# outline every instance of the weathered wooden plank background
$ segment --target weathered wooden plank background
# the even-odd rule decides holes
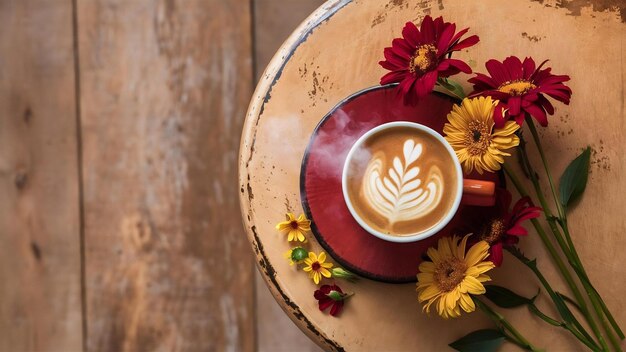
[[[319,0],[208,0],[0,0],[0,231],[0,351],[254,351],[319,350],[285,316],[255,273],[250,248],[241,224],[236,185],[236,164],[241,128],[255,80],[288,34],[323,1]]]
[[[0,351],[30,351],[51,349],[72,351],[80,349],[82,344],[81,277],[78,155],[77,126],[72,16],[72,4],[68,1],[29,0],[25,1],[0,1]]]

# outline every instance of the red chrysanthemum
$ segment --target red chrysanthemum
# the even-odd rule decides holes
[[[314,297],[318,302],[320,311],[324,311],[329,307],[331,307],[330,311],[330,315],[335,317],[339,315],[343,309],[344,301],[352,295],[350,294],[346,294],[342,291],[340,287],[336,285],[324,285],[314,292]]]
[[[569,104],[572,91],[563,82],[569,81],[570,77],[566,75],[555,75],[551,73],[551,68],[542,69],[547,60],[537,67],[534,60],[528,56],[523,62],[515,56],[505,58],[503,62],[492,60],[487,61],[486,66],[490,76],[479,73],[468,81],[473,84],[474,91],[471,95],[491,96],[500,102],[494,115],[494,120],[497,127],[502,127],[507,120],[513,119],[521,126],[526,116],[533,116],[543,127],[548,125],[547,114],[554,115],[554,108],[552,104],[544,95],[545,94],[558,101]]]
[[[540,216],[542,209],[533,205],[529,197],[523,197],[516,202],[511,211],[509,209],[512,199],[511,194],[505,190],[498,190],[497,196],[499,201],[497,203],[500,208],[500,216],[488,223],[483,229],[476,240],[483,240],[489,243],[490,247],[490,257],[487,259],[491,261],[497,266],[501,266],[503,259],[503,248],[507,246],[513,246],[519,242],[519,236],[524,236],[529,233],[520,223]]]
[[[460,38],[468,31],[468,27],[455,34],[456,27],[454,23],[444,22],[442,16],[433,20],[431,16],[426,16],[419,29],[413,22],[407,22],[402,32],[403,38],[397,38],[392,41],[392,46],[384,49],[385,61],[378,62],[384,68],[391,71],[381,78],[381,85],[393,83],[399,83],[399,92],[404,98],[405,104],[415,105],[419,98],[429,94],[433,89],[439,77],[448,77],[460,72],[471,73],[471,68],[463,61],[445,57],[451,53],[472,46],[480,40],[476,34],[460,41]]]

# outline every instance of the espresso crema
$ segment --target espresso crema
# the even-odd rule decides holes
[[[373,229],[392,236],[410,236],[427,231],[435,226],[444,219],[454,205],[458,190],[457,172],[454,161],[443,143],[426,132],[410,127],[398,126],[383,130],[370,136],[354,153],[348,166],[347,177],[348,195],[354,209],[361,219]]]

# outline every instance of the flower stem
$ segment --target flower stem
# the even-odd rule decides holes
[[[602,299],[597,291],[595,293],[598,297],[603,311],[606,315],[609,320],[610,323],[613,327],[617,333],[619,337],[623,340],[626,337],[614,318],[605,303]]]
[[[581,307],[581,309],[586,310],[586,304],[579,289],[575,283],[571,274],[558,254],[554,246],[547,236],[543,228],[535,218],[531,220],[537,232],[567,283],[575,296],[578,303]],[[523,197],[529,196],[528,192],[510,167],[505,163],[503,167],[506,174],[512,182],[520,195]]]
[[[593,331],[603,349],[608,351],[608,347],[595,321],[591,315],[580,290],[576,284],[570,272],[565,265],[563,261],[541,225],[536,219],[532,219],[531,221],[544,245],[570,288],[576,299],[585,319]],[[505,172],[521,196],[529,196],[528,192],[510,167],[505,163],[503,166]]]
[[[545,170],[558,212],[558,220],[563,230],[564,236],[567,243],[563,243],[563,238],[551,214],[539,185],[537,178],[530,165],[527,165],[531,175],[531,179],[544,210],[552,231],[563,252],[566,256],[572,267],[578,275],[581,282],[591,302],[595,312],[607,335],[614,349],[621,352],[621,347],[619,342],[615,336],[614,331],[623,339],[624,334],[615,321],[612,315],[591,283],[583,266],[570,235],[565,212],[557,194],[552,178],[551,172],[537,131],[532,118],[527,117],[526,120],[541,158]],[[611,322],[611,327],[607,321],[607,317]]]
[[[503,334],[505,338],[505,340],[525,350],[529,350],[529,347],[525,345],[516,339],[505,332],[503,332]]]
[[[535,347],[516,329],[500,314],[492,309],[492,308],[477,298],[472,296],[474,303],[491,319],[499,326],[503,329],[511,333],[511,337],[507,336],[507,341],[508,340],[525,349],[532,351],[541,351]]]
[[[603,320],[604,316],[608,319],[610,324],[613,329],[622,341],[625,337],[624,334],[612,315],[602,298],[593,286],[579,257],[570,235],[568,225],[566,219],[562,219],[561,224],[565,237],[568,242],[576,265],[575,270],[579,275],[584,288],[588,294],[593,305],[602,321],[604,327],[606,327],[606,321]],[[613,336],[609,333],[609,337]],[[619,344],[616,339],[617,345]]]
[[[617,351],[622,351],[620,343],[613,333],[614,332],[607,322],[604,312],[599,301],[600,301],[596,291],[586,279],[581,278],[581,281],[590,299],[596,313],[611,343],[613,348]]]
[[[548,316],[537,308],[535,304],[531,303],[528,307],[531,312],[535,315],[549,324],[555,326],[563,328],[569,331],[573,334],[582,342],[593,351],[601,351],[599,347],[594,343],[590,336],[584,336],[581,332],[576,329],[572,328],[570,325],[552,318]]]
[[[537,147],[548,178],[548,179],[558,214],[560,219],[565,219],[566,215],[562,205],[556,193],[556,189],[554,185],[553,178],[549,169],[546,157],[539,138],[537,130],[531,117],[527,115],[526,122],[529,127],[535,143]]]
[[[530,179],[538,199],[542,207],[547,220],[548,224],[551,229],[553,234],[559,245],[566,255],[567,259],[572,263],[570,256],[568,257],[569,249],[554,220],[555,219],[549,207],[546,199],[541,189],[537,175],[530,163],[525,147],[526,143],[524,140],[523,136],[520,136],[521,143],[520,144],[520,151],[522,154],[522,162],[526,170],[528,171]]]
[[[565,324],[562,322],[548,316],[544,313],[539,310],[534,303],[528,305],[528,307],[531,312],[532,313],[546,322],[551,325],[559,327],[565,327]]]
[[[530,260],[523,255],[519,249],[507,248],[508,251],[523,264],[529,268],[537,277],[548,294],[551,298],[561,315],[566,322],[562,323],[558,322],[558,326],[562,327],[574,334],[578,339],[594,351],[599,351],[600,349],[593,341],[593,339],[586,331],[580,323],[571,312],[567,306],[561,301],[559,301],[559,297],[538,268],[535,260]],[[534,313],[542,313],[537,315],[542,318],[547,317],[532,304],[528,308]],[[553,325],[554,320],[549,321],[545,319],[544,320]],[[567,312],[567,316],[564,312],[563,311]],[[534,306],[535,310],[532,309]]]

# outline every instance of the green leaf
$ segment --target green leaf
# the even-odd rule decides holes
[[[505,336],[500,331],[491,329],[484,329],[475,331],[449,344],[449,346],[458,351],[463,352],[495,352],[505,340]]]
[[[583,153],[573,160],[566,169],[560,179],[559,190],[560,201],[563,206],[567,207],[579,198],[585,190],[588,178],[591,152],[591,148],[587,147],[583,152]]]
[[[572,313],[568,306],[566,304],[563,298],[559,295],[555,293],[552,297],[556,307],[563,320],[569,323],[573,323],[575,320],[575,318]]]
[[[462,99],[466,97],[463,87],[453,80],[450,80],[446,78],[443,78],[439,77],[437,81],[438,84],[450,92],[456,97]]]
[[[587,332],[583,326],[578,322],[569,308],[565,302],[562,295],[558,293],[554,293],[554,295],[551,295],[552,298],[558,311],[565,323],[578,331],[583,335],[589,340],[593,341],[593,339]]]
[[[521,306],[531,304],[533,299],[526,298],[521,296],[506,288],[494,285],[485,285],[486,290],[485,297],[501,308],[513,308]]]
[[[563,317],[569,324],[574,325],[579,332],[585,336],[588,340],[592,341],[594,340],[580,324],[575,320],[573,315],[567,304],[568,303],[572,305],[583,315],[582,311],[579,306],[575,301],[563,294],[559,292],[555,292],[556,297],[557,295],[558,304],[555,300],[555,304],[560,313],[562,314],[561,311],[567,310],[569,313],[566,312],[567,318]],[[567,321],[567,319],[572,319],[571,321]]]
[[[559,295],[563,300],[565,302],[570,304],[576,308],[576,309],[582,313],[582,311],[580,307],[576,301],[569,297],[559,292],[555,292],[555,294]]]

